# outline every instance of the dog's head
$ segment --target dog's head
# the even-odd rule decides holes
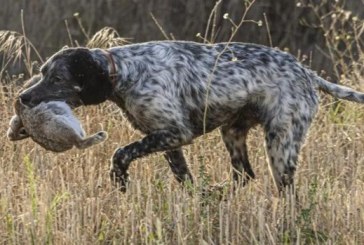
[[[41,68],[41,76],[40,81],[35,84],[24,91],[20,95],[21,102],[26,105],[32,107],[42,102],[55,101],[64,101],[72,107],[76,107],[82,105],[98,104],[108,99],[112,92],[112,84],[110,80],[107,68],[103,67],[95,61],[89,49],[83,48],[69,48],[60,51],[47,60]]]

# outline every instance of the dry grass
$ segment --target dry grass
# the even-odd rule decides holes
[[[127,39],[120,37],[119,33],[113,28],[109,27],[104,27],[93,35],[93,37],[87,42],[86,47],[91,48],[103,48],[105,49],[116,46],[120,46],[130,43]]]
[[[127,193],[120,193],[111,186],[108,175],[109,159],[115,148],[141,138],[141,134],[132,129],[115,105],[108,103],[97,106],[77,109],[76,113],[89,134],[102,129],[108,131],[109,139],[104,143],[82,151],[76,149],[60,154],[47,152],[29,140],[14,143],[7,140],[5,135],[9,120],[13,113],[12,102],[18,88],[15,84],[2,85],[0,100],[3,118],[0,124],[2,145],[0,151],[0,243],[5,244],[294,244],[364,244],[364,137],[364,113],[362,105],[346,102],[334,107],[331,98],[323,95],[320,111],[313,124],[301,154],[296,180],[297,192],[299,203],[293,197],[279,198],[268,170],[263,144],[262,129],[253,130],[248,141],[251,162],[258,178],[234,193],[230,184],[231,169],[228,155],[218,133],[214,132],[185,147],[184,151],[196,180],[196,186],[183,189],[174,180],[167,164],[160,153],[134,161],[130,170],[132,181]],[[347,65],[342,82],[360,89],[360,84],[348,82],[362,78],[362,72],[358,65]],[[201,196],[199,190],[209,184],[227,182],[222,200],[220,195]],[[119,36],[110,29],[105,29],[99,36],[109,32],[118,40]],[[97,45],[111,45],[113,40],[104,41],[100,38]],[[359,60],[363,59],[363,53],[359,53]]]
[[[268,172],[262,145],[263,137],[260,129],[255,130],[249,139],[250,157],[258,178],[235,194],[227,186],[225,200],[220,201],[219,196],[201,197],[196,190],[191,196],[178,186],[161,154],[152,155],[134,162],[131,169],[132,182],[127,194],[118,193],[110,184],[108,176],[109,159],[116,147],[141,138],[120,115],[117,108],[111,104],[81,109],[77,111],[88,133],[103,129],[108,130],[110,137],[107,142],[84,151],[74,150],[61,154],[47,152],[29,140],[14,144],[6,140],[7,119],[12,115],[11,97],[1,97],[4,119],[1,123],[2,146],[0,152],[0,242],[8,244],[42,244],[46,243],[61,244],[102,244],[112,242],[116,244],[273,244],[300,242],[304,243],[363,244],[364,232],[363,196],[364,186],[364,140],[362,136],[364,121],[363,109],[359,105],[346,103],[347,107],[342,114],[334,116],[327,103],[323,105],[302,151],[299,169],[296,180],[300,205],[289,199],[279,199]],[[219,183],[229,179],[231,170],[228,157],[218,133],[214,132],[207,137],[204,144],[199,140],[184,149],[197,182],[197,189],[207,183]],[[204,145],[206,174],[200,171],[202,145]]]

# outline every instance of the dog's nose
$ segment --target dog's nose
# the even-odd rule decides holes
[[[20,97],[20,102],[25,105],[28,105],[31,100],[31,95],[26,93],[22,94],[18,97]]]

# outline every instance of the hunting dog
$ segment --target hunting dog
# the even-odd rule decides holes
[[[14,106],[16,114],[11,118],[7,135],[8,139],[12,141],[18,141],[30,137],[36,142],[44,148],[56,152],[62,152],[70,149],[74,146],[80,149],[84,149],[93,145],[103,142],[107,137],[107,132],[101,131],[88,137],[86,135],[79,120],[74,116],[70,107],[64,101],[57,101],[43,102],[31,108],[23,104],[18,97],[15,101]],[[26,83],[25,87],[30,86],[41,80],[41,76],[34,76]]]
[[[349,88],[328,82],[321,78],[314,72],[300,64],[292,55],[273,48],[253,44],[233,43],[203,44],[182,41],[159,41],[115,47],[107,50],[79,48],[64,49],[49,58],[41,68],[42,78],[39,82],[25,91],[20,96],[22,103],[32,107],[46,101],[64,101],[72,107],[96,104],[109,100],[117,104],[123,111],[134,127],[146,135],[143,139],[116,150],[112,158],[110,175],[124,190],[128,180],[128,168],[132,160],[154,152],[165,151],[165,156],[178,181],[193,180],[180,147],[192,142],[194,138],[220,127],[223,140],[230,154],[234,180],[248,180],[255,177],[248,159],[246,140],[250,128],[260,124],[265,132],[265,143],[271,170],[276,185],[281,192],[286,186],[293,187],[293,181],[298,155],[308,129],[318,108],[319,101],[317,89],[322,90],[338,98],[364,103],[364,95]]]

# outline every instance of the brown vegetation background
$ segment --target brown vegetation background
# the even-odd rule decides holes
[[[28,37],[45,57],[50,55],[66,44],[70,45],[71,38],[82,44],[90,36],[102,27],[109,26],[115,28],[122,37],[131,38],[133,42],[165,39],[150,15],[153,14],[168,35],[172,34],[175,39],[198,40],[196,34],[205,32],[209,15],[215,4],[214,0],[175,0],[171,1],[159,0],[71,0],[64,1],[46,0],[25,0],[27,1],[2,0],[0,11],[0,30],[11,30],[22,32],[21,21],[21,11],[23,9],[26,32]],[[234,41],[251,42],[270,45],[264,15],[268,23],[273,46],[288,48],[291,53],[297,55],[298,51],[314,58],[311,64],[315,70],[325,69],[332,75],[332,60],[328,58],[327,49],[324,38],[324,31],[318,27],[321,18],[334,9],[332,5],[339,1],[293,0],[281,0],[277,1],[265,0],[257,0],[248,15],[247,19],[264,21],[264,26],[258,29],[255,23],[246,23],[234,37]],[[236,21],[240,18],[244,8],[244,0],[222,0],[218,10],[216,41],[226,41],[231,33],[231,24],[220,16],[227,12],[232,20]],[[348,0],[341,4],[344,10],[352,11],[352,15],[364,16],[363,0]],[[307,4],[312,4],[319,7],[316,14]],[[86,36],[80,27],[80,21],[85,28]],[[71,37],[68,36],[65,20],[67,22]]]
[[[204,36],[209,16],[216,1],[188,0],[103,0],[54,1],[50,0],[0,0],[0,31],[0,58],[0,109],[4,120],[0,120],[0,221],[0,244],[222,244],[364,244],[364,112],[362,104],[335,101],[331,96],[321,94],[320,108],[301,151],[298,170],[296,174],[297,198],[290,196],[279,198],[268,169],[264,147],[264,136],[261,128],[252,129],[248,138],[249,157],[257,178],[243,188],[232,189],[230,160],[218,130],[197,139],[194,143],[182,148],[195,179],[195,185],[181,188],[175,180],[162,154],[155,154],[133,161],[130,170],[131,181],[127,193],[122,193],[112,186],[108,177],[110,158],[116,148],[140,139],[142,135],[131,127],[115,104],[107,102],[97,106],[83,107],[74,110],[88,134],[105,129],[110,135],[106,142],[83,151],[75,149],[59,154],[47,151],[29,139],[12,143],[5,137],[9,121],[13,114],[13,103],[23,79],[19,76],[6,76],[5,68],[16,74],[22,70],[10,62],[6,52],[22,58],[16,65],[24,65],[25,78],[35,71],[38,58],[34,49],[25,44],[23,36],[6,30],[22,32],[21,9],[23,9],[25,33],[43,59],[67,44],[71,46],[85,45],[93,34],[106,26],[114,27],[121,36],[131,38],[132,43],[166,38],[151,17],[152,13],[169,38],[204,41],[195,34]],[[364,0],[256,0],[233,40],[271,45],[282,49],[286,48],[300,60],[318,70],[325,69],[342,84],[363,92],[364,65],[363,39],[364,27]],[[244,0],[223,0],[219,6],[216,21],[217,37],[212,41],[227,41],[231,34],[232,22],[238,22],[244,11]],[[211,191],[210,195],[201,195],[202,190],[221,183],[222,193]],[[113,44],[121,40],[106,35],[101,38],[111,39]],[[263,25],[256,25],[260,19]]]

